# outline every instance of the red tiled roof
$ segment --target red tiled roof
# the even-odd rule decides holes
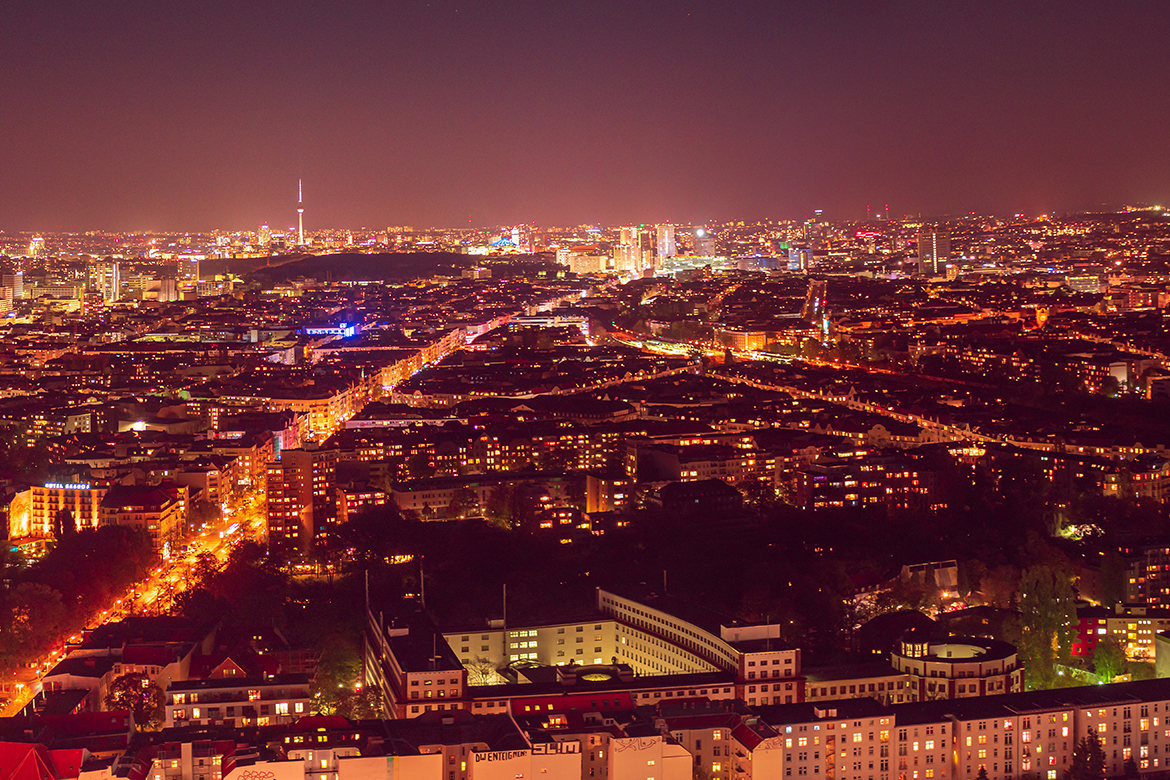
[[[0,742],[0,780],[67,780],[78,777],[86,752],[81,749],[59,750],[49,750],[39,743],[24,743]]]

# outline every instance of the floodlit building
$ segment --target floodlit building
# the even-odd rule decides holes
[[[32,486],[29,510],[28,531],[30,536],[45,538],[55,538],[56,522],[60,516],[66,522],[71,521],[77,530],[97,528],[101,523],[102,518],[101,505],[108,488],[94,486],[88,483],[47,483],[42,486]]]
[[[670,224],[665,224],[656,226],[657,242],[657,254],[658,258],[663,259],[673,257],[677,254],[677,248],[675,236],[675,226]]]
[[[918,247],[919,271],[922,275],[935,277],[945,273],[946,265],[951,253],[951,236],[949,230],[939,225],[923,225],[918,232]]]

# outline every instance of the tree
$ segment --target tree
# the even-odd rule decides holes
[[[1096,732],[1090,729],[1086,736],[1079,740],[1074,750],[1072,763],[1070,767],[1065,773],[1065,780],[1102,780],[1105,776],[1105,757],[1100,740]]]
[[[193,579],[197,587],[207,587],[218,570],[220,566],[219,560],[212,553],[204,552],[198,555],[192,570]]]
[[[985,765],[980,765],[976,776],[976,780],[989,780],[988,774]]]
[[[26,426],[9,423],[0,425],[0,478],[6,478],[16,482],[35,484],[41,484],[49,478],[49,468],[52,458],[44,439],[30,440],[31,434]]]
[[[219,505],[209,501],[197,501],[192,504],[188,519],[188,528],[193,532],[212,526],[222,520],[222,511]]]
[[[201,625],[210,625],[219,620],[231,608],[222,600],[216,598],[208,589],[201,587],[194,587],[183,591],[175,595],[173,601],[173,612],[191,619]]]
[[[927,603],[927,592],[920,582],[914,581],[908,582],[898,579],[890,588],[879,593],[876,600],[876,611],[880,614],[902,610],[923,610]]]
[[[514,486],[507,481],[496,486],[489,494],[484,511],[488,520],[495,525],[504,529],[511,529],[514,525],[513,507],[516,501],[516,491]]]
[[[433,476],[435,472],[435,468],[431,462],[429,456],[426,452],[420,451],[411,455],[407,461],[407,468],[410,479],[427,478]]]
[[[320,714],[339,714],[346,716],[348,711],[359,704],[352,698],[358,693],[359,679],[362,667],[360,654],[352,641],[345,636],[334,636],[325,643],[319,658],[312,691],[315,709]]]
[[[1113,637],[1108,637],[1098,642],[1093,657],[1094,673],[1105,683],[1110,683],[1118,675],[1124,673],[1126,665],[1126,658],[1124,650],[1118,640]]]
[[[1123,601],[1125,597],[1124,584],[1126,570],[1124,560],[1116,549],[1112,549],[1103,556],[1101,567],[1102,593],[1102,606],[1112,609],[1115,605]]]
[[[1038,564],[1025,569],[1021,576],[1019,586],[1020,640],[1020,654],[1024,660],[1030,689],[1046,689],[1056,686],[1056,662],[1066,655],[1071,646],[1072,632],[1071,626],[1075,623],[1074,597],[1069,576],[1062,568],[1047,564]]]
[[[465,485],[455,491],[447,508],[447,518],[452,519],[460,519],[470,516],[478,515],[479,511],[478,493]]]
[[[987,571],[980,581],[980,590],[982,594],[984,603],[990,606],[1005,608],[1012,606],[1012,602],[1019,579],[1018,570],[1009,565],[1002,565]]]
[[[143,673],[129,673],[116,678],[111,685],[105,699],[106,706],[111,710],[130,710],[139,727],[146,728],[161,725],[163,717],[164,693],[149,676]]]
[[[256,624],[275,622],[283,617],[285,604],[289,597],[288,579],[279,569],[275,561],[266,555],[266,549],[250,541],[233,550],[226,566],[214,576],[209,589],[213,596],[230,606],[235,614],[247,616]]]
[[[468,672],[468,685],[486,685],[491,684],[497,681],[498,675],[495,664],[489,659],[477,656],[464,666]]]
[[[1139,769],[1132,757],[1124,761],[1124,772],[1123,777],[1127,780],[1138,780],[1140,777]]]
[[[150,539],[144,532],[125,526],[110,525],[70,533],[59,539],[53,549],[31,568],[28,579],[48,585],[61,593],[63,603],[76,612],[75,617],[87,620],[144,578],[145,573],[158,561]]]
[[[31,582],[22,582],[8,593],[3,612],[4,619],[0,627],[0,660],[8,667],[44,653],[59,641],[67,626],[68,611],[63,602],[61,593],[47,585]]]
[[[960,561],[958,567],[956,588],[962,598],[969,598],[972,593],[979,591],[983,578],[987,572],[987,567],[982,561],[973,558],[968,560]]]
[[[65,508],[63,508],[54,514],[53,523],[53,528],[54,538],[58,541],[63,540],[77,532],[77,522],[72,512]]]
[[[385,717],[380,693],[374,688],[363,688],[339,699],[336,714],[354,720],[360,720],[379,719]]]

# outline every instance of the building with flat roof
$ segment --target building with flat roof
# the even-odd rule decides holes
[[[262,677],[238,677],[175,681],[167,688],[165,697],[166,727],[221,725],[244,727],[289,724],[311,712],[312,705],[308,675],[299,674]]]

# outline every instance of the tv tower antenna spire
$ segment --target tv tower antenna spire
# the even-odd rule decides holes
[[[298,214],[299,237],[298,239],[300,247],[305,245],[303,222],[303,212],[304,214],[303,202],[302,183],[300,179],[298,179],[298,206],[297,210]]]

